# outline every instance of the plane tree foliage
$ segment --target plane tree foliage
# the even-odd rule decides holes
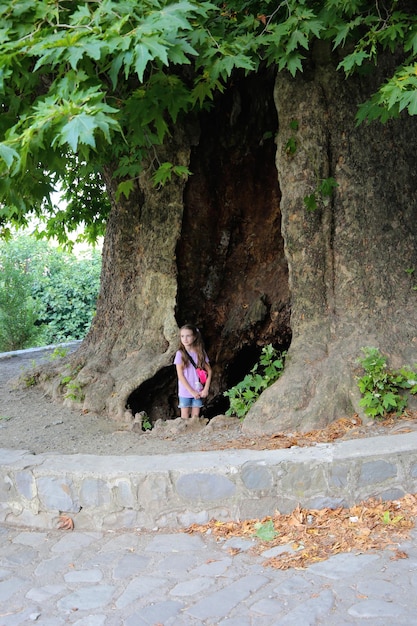
[[[370,72],[382,53],[395,54],[398,62],[394,72],[386,78],[372,98],[358,107],[357,123],[375,120],[383,122],[406,111],[411,115],[417,114],[417,19],[412,2],[397,0],[266,0],[257,2],[233,1],[106,0],[82,2],[62,0],[0,0],[0,226],[3,237],[9,234],[9,226],[24,225],[33,214],[45,220],[40,230],[65,242],[68,233],[83,223],[85,237],[92,241],[102,234],[110,208],[103,177],[107,171],[118,183],[116,198],[129,195],[145,161],[151,164],[155,186],[175,176],[189,176],[188,169],[175,163],[160,163],[154,147],[165,141],[175,123],[185,115],[211,106],[215,92],[225,90],[234,72],[256,72],[261,66],[270,65],[293,76],[302,71],[316,40],[327,41],[340,60],[338,69],[348,77],[352,72]],[[55,190],[64,195],[66,208],[56,205]]]

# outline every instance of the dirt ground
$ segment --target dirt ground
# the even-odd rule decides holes
[[[37,358],[37,353],[20,352],[11,356],[0,355],[0,448],[28,450],[36,454],[47,453],[113,455],[149,455],[175,453],[217,448],[241,435],[241,424],[239,420],[231,418],[219,418],[207,425],[205,420],[173,420],[158,423],[152,431],[133,432],[130,424],[123,424],[100,416],[71,409],[51,400],[39,387],[29,387],[22,384],[21,378],[29,378],[34,362],[41,363],[43,358]]]
[[[26,450],[36,454],[46,453],[112,455],[148,455],[182,453],[232,448],[272,449],[312,445],[316,443],[348,438],[367,437],[384,434],[402,433],[417,429],[417,419],[415,414],[399,420],[387,420],[383,423],[374,421],[364,424],[355,416],[342,418],[325,429],[308,433],[278,433],[271,437],[249,438],[242,433],[240,420],[219,415],[208,422],[202,419],[158,421],[152,431],[134,431],[130,424],[122,424],[103,417],[70,409],[54,402],[38,387],[27,387],[18,382],[23,373],[27,378],[34,361],[38,363],[42,361],[25,352],[10,356],[0,355],[0,448]]]

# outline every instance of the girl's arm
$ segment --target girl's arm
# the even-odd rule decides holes
[[[192,388],[188,382],[184,375],[184,366],[181,362],[180,364],[176,364],[177,375],[179,380],[187,389],[192,395],[196,399],[201,397],[201,393],[197,391]]]
[[[207,379],[203,389],[200,393],[200,397],[205,398],[208,396],[211,381],[212,377],[212,369],[209,363],[207,361],[205,364],[205,369],[207,372]]]

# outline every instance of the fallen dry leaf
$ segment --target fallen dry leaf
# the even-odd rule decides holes
[[[396,550],[394,554],[390,557],[390,560],[395,561],[393,560],[405,559],[409,558],[407,553],[403,551],[397,550]]]
[[[74,523],[72,519],[68,516],[62,514],[59,518],[58,529],[63,530],[73,530],[74,528]]]
[[[243,449],[269,450],[290,448],[294,446],[301,447],[306,447],[321,443],[331,443],[340,438],[350,439],[373,436],[377,434],[403,434],[417,429],[417,411],[413,412],[408,411],[400,416],[390,416],[382,420],[374,420],[374,428],[370,429],[364,426],[360,417],[356,413],[351,417],[343,417],[336,420],[324,428],[305,432],[293,432],[289,434],[280,432],[270,435],[248,436],[242,435],[238,438],[221,444],[218,443],[202,447],[202,450]],[[411,424],[415,428],[409,428],[407,423]]]
[[[278,512],[273,516],[237,522],[221,522],[215,519],[204,525],[193,524],[186,531],[190,533],[209,533],[218,538],[245,537],[251,536],[254,540],[253,553],[258,554],[277,546],[289,547],[286,551],[265,561],[264,565],[284,570],[291,568],[305,569],[310,564],[325,560],[334,554],[352,552],[360,553],[372,550],[380,550],[399,543],[408,537],[409,530],[414,527],[417,511],[417,494],[407,494],[403,498],[393,501],[383,501],[373,498],[348,508],[308,510],[299,507],[290,514],[282,515]],[[271,541],[262,541],[255,537],[260,525],[272,522],[276,535]],[[407,558],[406,553],[397,550],[392,559]]]
[[[224,446],[216,446],[218,449],[255,447],[257,449],[282,449],[289,448],[294,446],[303,447],[311,446],[315,443],[327,443],[344,436],[348,431],[356,429],[363,425],[359,416],[355,415],[350,418],[341,418],[336,420],[325,428],[304,433],[292,433],[288,435],[284,433],[280,432],[267,436],[260,436],[255,439],[243,436],[238,439],[225,443]]]

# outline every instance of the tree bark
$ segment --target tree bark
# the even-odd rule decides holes
[[[168,364],[177,344],[177,326],[174,313],[177,293],[177,275],[175,251],[181,228],[183,213],[183,194],[186,180],[175,176],[167,185],[156,190],[150,176],[156,168],[149,162],[129,197],[116,197],[117,182],[110,171],[105,171],[104,176],[112,207],[103,244],[101,284],[96,313],[90,331],[78,350],[70,359],[65,373],[76,389],[76,393],[67,394],[68,385],[62,384],[62,375],[52,376],[45,370],[42,376],[44,386],[57,398],[66,397],[65,403],[88,411],[105,414],[116,420],[126,420],[127,399],[133,390]],[[155,158],[161,162],[167,161],[189,166],[190,144],[186,134],[179,127],[168,144],[155,151]]]
[[[417,266],[416,234],[417,226],[417,173],[415,165],[417,157],[417,119],[405,116],[385,124],[354,125],[358,105],[366,100],[389,69],[391,58],[386,57],[373,75],[345,79],[336,70],[337,61],[324,44],[316,47],[310,69],[294,79],[282,72],[276,77],[275,94],[279,125],[276,160],[281,192],[282,229],[288,266],[292,308],[291,317],[292,340],[284,375],[263,394],[245,419],[244,431],[270,433],[290,429],[306,430],[323,426],[336,418],[357,413],[362,414],[356,376],[362,347],[375,346],[388,356],[391,366],[414,365],[417,345],[417,296],[412,272]],[[318,181],[333,177],[338,185],[331,199],[318,196],[318,208],[310,213],[303,200],[316,189]]]

